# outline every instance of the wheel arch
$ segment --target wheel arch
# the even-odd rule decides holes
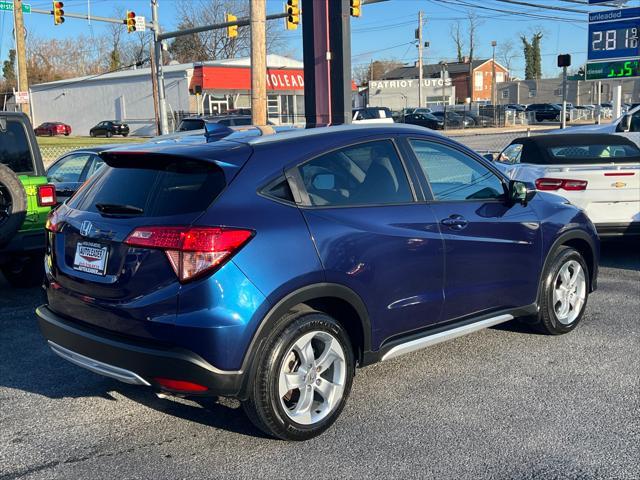
[[[573,248],[579,252],[583,257],[589,270],[589,291],[592,292],[597,288],[598,259],[597,248],[594,240],[585,232],[581,230],[572,230],[561,233],[556,239],[548,251],[542,268],[541,275],[544,275],[550,262],[552,261],[559,248],[566,246]],[[542,280],[538,288],[538,306],[540,303],[540,299]]]
[[[269,311],[262,320],[256,330],[243,359],[242,370],[245,373],[241,393],[241,398],[246,395],[248,385],[255,371],[256,364],[255,360],[259,358],[271,328],[287,313],[293,310],[316,310],[327,314],[340,323],[346,330],[352,343],[355,357],[362,365],[365,354],[371,350],[371,326],[368,312],[364,303],[358,294],[346,286],[333,283],[317,283],[297,289],[279,300]]]

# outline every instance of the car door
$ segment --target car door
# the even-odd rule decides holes
[[[288,171],[288,177],[300,185],[302,210],[325,271],[326,281],[347,286],[358,294],[367,306],[372,326],[372,339],[375,345],[392,336],[422,328],[439,321],[443,298],[443,243],[434,214],[423,204],[416,201],[421,192],[415,190],[393,140],[388,138],[369,141],[327,152]]]
[[[426,188],[430,190],[432,198],[428,205],[439,223],[445,247],[445,273],[444,292],[445,300],[442,317],[444,321],[510,308],[527,306],[535,303],[541,262],[541,235],[540,222],[532,206],[512,205],[507,201],[505,179],[479,159],[453,144],[443,141],[413,138],[408,140]]]

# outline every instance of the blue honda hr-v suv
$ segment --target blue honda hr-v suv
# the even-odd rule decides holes
[[[235,133],[212,143],[180,145],[141,145],[101,154],[107,166],[49,217],[45,283],[48,303],[37,310],[41,330],[55,353],[82,367],[120,380],[177,395],[219,395],[239,398],[252,421],[267,433],[283,439],[304,440],[325,431],[341,413],[351,388],[355,368],[390,359],[439,342],[520,317],[549,334],[563,334],[575,328],[583,315],[589,293],[596,288],[599,248],[597,233],[585,214],[558,195],[535,191],[532,186],[507,179],[487,161],[460,144],[419,127],[384,125],[322,128],[259,136]]]

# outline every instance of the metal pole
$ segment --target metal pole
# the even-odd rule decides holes
[[[601,114],[602,92],[602,82],[598,80],[597,85],[597,92],[596,96],[597,100],[596,113],[596,124],[600,124],[601,122]]]
[[[566,128],[566,122],[567,100],[567,68],[565,65],[563,68],[562,98],[561,127],[562,129]]]
[[[266,0],[251,0],[250,7],[251,47],[251,102],[252,122],[254,125],[263,126],[267,124],[267,104],[266,81]]]
[[[160,131],[162,135],[168,134],[169,132],[166,102],[163,69],[162,48],[162,44],[159,39],[160,29],[158,15],[158,0],[151,0],[152,14],[152,18],[154,25],[154,49],[155,71],[153,68],[151,73],[156,76],[156,80],[158,91],[158,109],[160,117]]]
[[[29,92],[28,83],[26,50],[22,6],[22,0],[14,0],[14,30],[16,46],[16,56],[18,68],[17,90],[21,92]],[[28,116],[30,112],[29,104],[31,100],[29,98],[29,103],[20,105],[20,110]]]
[[[497,102],[496,93],[496,77],[495,58],[495,54],[497,42],[492,40],[491,44],[493,53],[492,54],[492,80],[491,99],[493,115],[493,126],[496,126],[496,106]]]
[[[418,71],[419,75],[418,94],[418,107],[423,107],[423,42],[422,38],[423,12],[419,10],[418,17]]]

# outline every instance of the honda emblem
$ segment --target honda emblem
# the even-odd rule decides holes
[[[82,222],[79,232],[82,236],[87,236],[89,235],[91,231],[93,226],[91,222],[86,220]]]

